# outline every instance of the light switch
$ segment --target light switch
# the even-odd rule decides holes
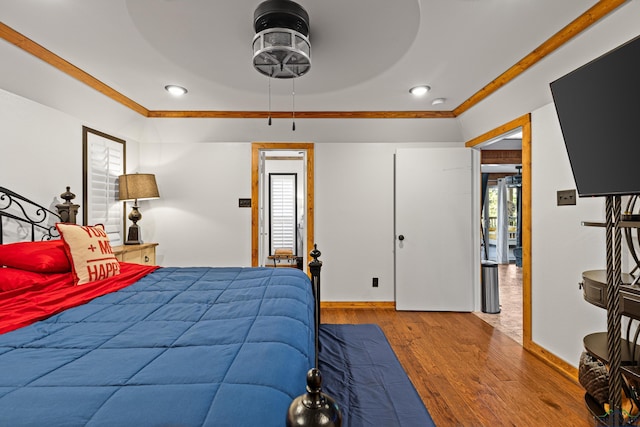
[[[557,192],[557,206],[576,205],[576,190],[561,190]]]

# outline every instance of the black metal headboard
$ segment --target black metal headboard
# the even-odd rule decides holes
[[[50,240],[59,236],[54,223],[61,222],[75,223],[79,205],[70,202],[76,196],[69,191],[70,187],[66,187],[67,191],[60,196],[66,203],[56,204],[57,213],[22,196],[4,187],[0,187],[0,244],[2,244],[6,234],[11,234],[19,240]]]

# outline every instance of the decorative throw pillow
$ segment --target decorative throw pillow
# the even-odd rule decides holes
[[[74,276],[74,284],[80,285],[114,276],[120,274],[120,264],[113,253],[108,236],[102,224],[98,224],[94,226],[83,226],[72,224],[57,223],[56,226],[64,243],[68,255],[71,260]]]
[[[0,266],[5,266],[34,272],[45,273],[65,273],[71,271],[71,266],[64,248],[64,243],[60,240],[51,240],[49,241],[23,242],[0,245]]]

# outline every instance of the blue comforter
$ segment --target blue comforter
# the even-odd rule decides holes
[[[305,391],[306,372],[313,365],[313,298],[308,277],[300,270],[284,268],[161,268],[130,286],[32,325],[0,336],[0,426],[19,426],[283,426],[290,401]]]

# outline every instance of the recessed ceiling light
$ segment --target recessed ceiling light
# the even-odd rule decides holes
[[[416,86],[410,89],[409,92],[415,96],[422,96],[429,92],[430,88],[430,86],[426,85],[422,85],[420,86]]]
[[[175,85],[169,85],[165,86],[165,88],[169,93],[175,96],[181,96],[187,93],[187,89],[183,87]]]
[[[436,98],[432,100],[432,105],[436,106],[434,105],[444,104],[446,100],[445,98]]]

